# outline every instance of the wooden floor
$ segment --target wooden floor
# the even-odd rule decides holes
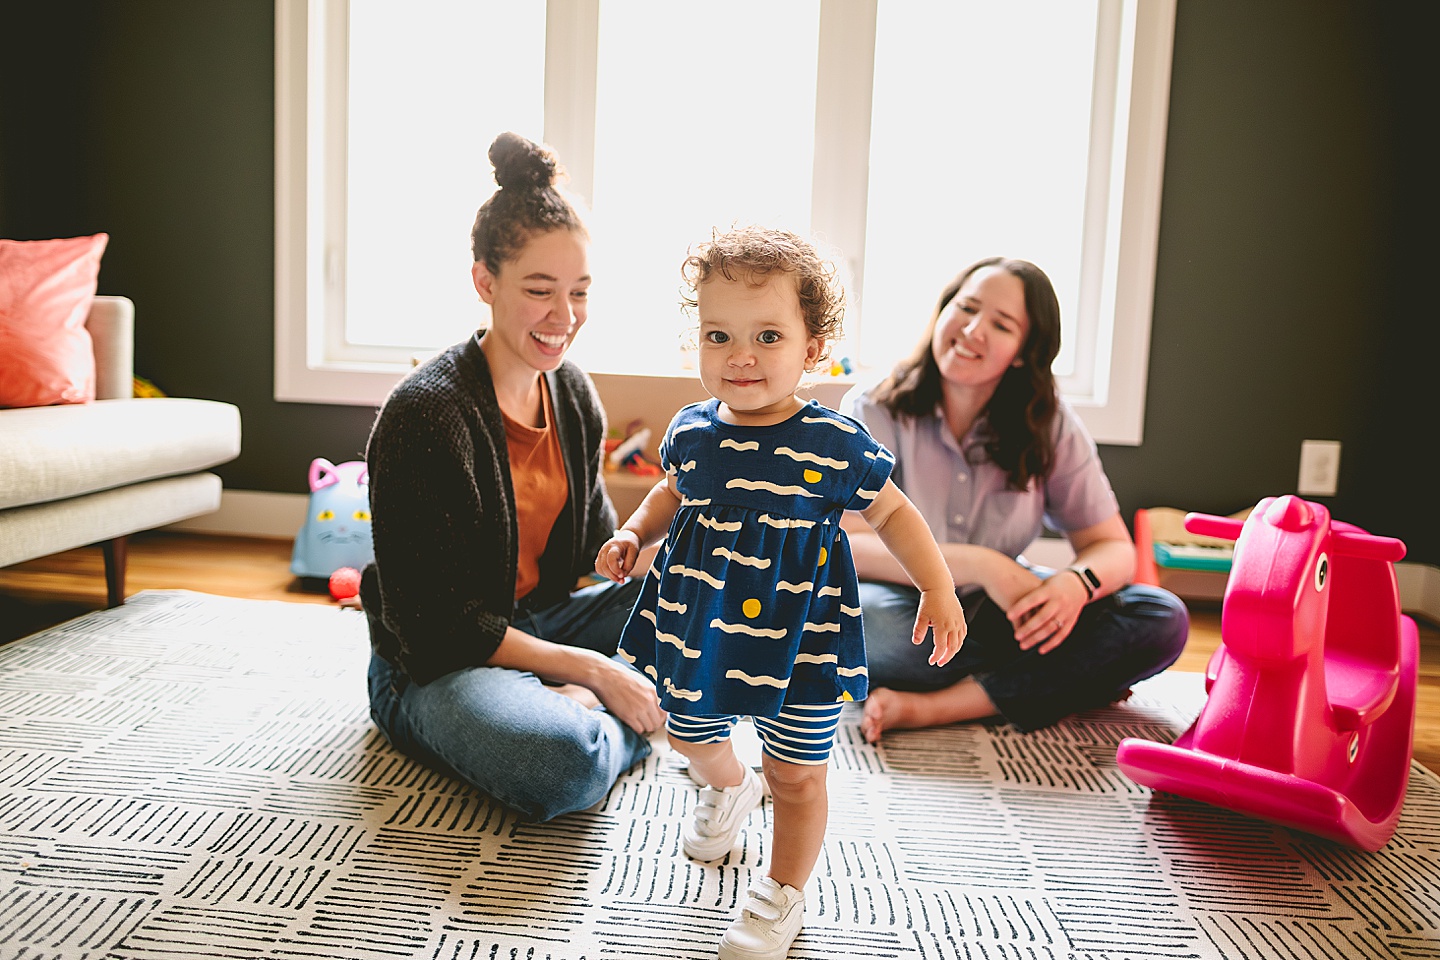
[[[127,594],[149,589],[187,589],[206,593],[245,598],[322,603],[333,603],[322,584],[304,584],[289,573],[291,541],[216,537],[152,532],[131,538]],[[0,570],[0,644],[105,605],[103,562],[99,548],[84,548]],[[1432,624],[1420,622],[1421,654],[1414,755],[1430,769],[1440,771],[1440,631]],[[1220,639],[1219,604],[1192,603],[1191,634],[1184,653],[1174,669],[1201,672]]]

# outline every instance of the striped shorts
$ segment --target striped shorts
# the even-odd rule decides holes
[[[797,764],[818,765],[828,761],[843,702],[817,705],[785,705],[776,718],[753,717],[753,723],[762,742],[763,752],[780,761]],[[696,744],[717,743],[726,740],[740,717],[733,715],[711,716],[682,716],[671,713],[667,720],[667,732],[677,740]]]

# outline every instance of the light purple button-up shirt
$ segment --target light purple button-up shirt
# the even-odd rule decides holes
[[[894,454],[898,463],[891,477],[916,505],[939,543],[967,543],[990,547],[1014,559],[1042,532],[1042,523],[1064,534],[1092,526],[1118,513],[1118,503],[1098,457],[1096,445],[1074,412],[1063,401],[1058,414],[1053,471],[1043,482],[1033,479],[1026,491],[1007,489],[1005,472],[985,455],[979,436],[985,421],[979,418],[961,442],[957,442],[946,427],[939,407],[933,416],[915,418],[895,414],[870,398],[870,389],[855,386],[844,396],[839,410],[863,422],[875,438]],[[980,462],[969,461],[965,451]]]

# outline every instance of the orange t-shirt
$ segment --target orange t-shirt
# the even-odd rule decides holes
[[[504,421],[517,516],[518,550],[515,591],[517,601],[534,589],[539,583],[539,560],[545,549],[555,522],[565,506],[569,491],[567,474],[557,432],[554,428],[554,414],[548,390],[542,377],[544,425],[538,428],[520,422],[505,414]]]

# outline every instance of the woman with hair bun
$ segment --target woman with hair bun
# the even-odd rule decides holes
[[[598,803],[622,773],[651,752],[647,735],[665,722],[653,685],[612,655],[641,585],[606,582],[572,592],[618,524],[601,476],[606,420],[591,380],[564,356],[587,317],[589,237],[575,206],[555,187],[560,172],[554,153],[513,133],[504,133],[488,150],[499,189],[479,208],[472,232],[472,284],[491,311],[491,324],[417,368],[395,387],[380,411],[367,445],[375,559],[362,575],[361,596],[373,643],[368,682],[372,718],[392,744],[407,755],[476,786],[529,819],[544,820]]]
[[[970,627],[961,653],[943,667],[930,666],[926,649],[910,643],[918,597],[877,539],[861,523],[845,518],[858,574],[872,687],[862,720],[862,733],[873,743],[886,729],[924,727],[999,715],[1024,731],[1047,726],[1075,712],[1125,698],[1131,684],[1160,672],[1179,658],[1188,633],[1188,614],[1178,598],[1160,588],[1131,584],[1136,552],[1092,439],[1079,419],[1060,399],[1050,366],[1060,347],[1060,311],[1050,280],[1040,268],[1024,260],[988,258],[971,265],[947,285],[922,339],[889,377],[870,389],[853,388],[840,409],[860,420],[897,458],[893,478],[919,508],[943,550]],[[1064,533],[1077,556],[1071,567],[1057,572],[1027,564],[1020,554],[1041,532],[1043,522]]]

